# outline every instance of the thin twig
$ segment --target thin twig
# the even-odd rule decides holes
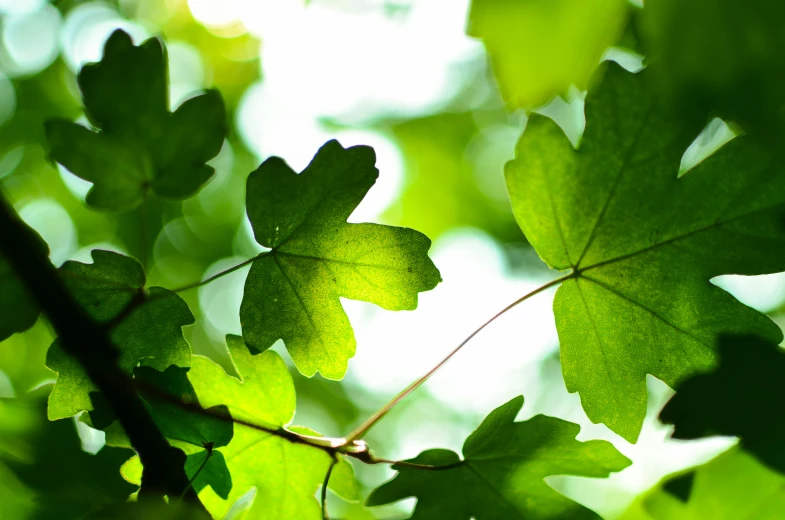
[[[400,402],[423,384],[455,355],[472,339],[480,332],[497,319],[521,303],[538,294],[575,276],[575,271],[570,272],[541,286],[518,299],[497,313],[476,329],[441,361],[426,373],[408,386],[347,436],[347,441],[351,442],[362,437],[380,420]]]
[[[282,427],[269,426],[234,417],[216,408],[205,409],[197,402],[186,402],[182,400],[181,396],[168,393],[153,385],[134,379],[133,383],[135,387],[142,395],[156,398],[190,412],[239,425],[258,431],[282,438],[292,443],[307,445],[323,451],[331,455],[337,452],[363,461],[368,450],[367,444],[363,441],[347,442],[345,438],[319,437],[301,434]]]
[[[178,293],[202,286],[206,285],[219,278],[231,273],[252,263],[257,259],[269,253],[270,252],[264,252],[254,257],[240,263],[216,274],[204,280],[186,285],[175,289],[171,289],[172,292]]]

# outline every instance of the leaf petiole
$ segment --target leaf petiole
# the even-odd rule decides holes
[[[190,479],[187,487],[183,492],[180,497],[181,501],[188,490],[193,487],[195,481],[204,469],[211,458],[213,454],[213,450],[211,446],[206,446],[206,455],[205,459],[194,474]]]
[[[206,285],[214,281],[215,280],[253,263],[257,259],[271,252],[272,251],[265,251],[249,259],[229,268],[209,277],[202,281],[196,282],[171,290],[172,292],[177,293]]]

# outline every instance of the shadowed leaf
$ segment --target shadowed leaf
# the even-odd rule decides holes
[[[680,439],[695,439],[717,435],[740,437],[742,446],[766,465],[785,474],[785,453],[782,449],[782,442],[785,437],[785,417],[782,413],[782,407],[785,402],[785,353],[777,344],[752,336],[725,336],[720,339],[719,348],[721,362],[718,368],[711,373],[697,375],[678,385],[676,394],[666,405],[660,414],[662,422],[675,425],[673,436]]]
[[[79,177],[94,184],[86,198],[87,203],[97,208],[111,210],[127,210],[138,206],[150,192],[166,198],[183,199],[193,195],[214,174],[214,169],[204,164],[218,154],[226,134],[226,115],[222,100],[217,91],[210,91],[188,99],[172,113],[169,109],[169,91],[166,53],[162,44],[158,39],[151,39],[135,47],[128,34],[118,30],[113,33],[106,43],[102,61],[82,67],[78,79],[88,119],[99,131],[95,132],[76,123],[59,119],[46,122],[46,134],[51,157]]]
[[[136,260],[113,252],[94,250],[92,254],[94,263],[88,264],[72,261],[66,262],[60,269],[61,276],[74,297],[94,319],[102,323],[111,322],[122,315],[130,304],[135,306],[122,321],[113,328],[110,337],[120,353],[119,366],[130,375],[139,363],[162,372],[171,365],[186,367],[190,365],[190,346],[183,336],[182,327],[194,323],[194,318],[187,305],[177,294],[160,287],[153,287],[144,292],[145,277],[142,267]],[[70,417],[84,410],[93,410],[89,393],[97,390],[77,361],[66,354],[55,339],[47,354],[47,366],[59,375],[49,399],[48,416],[52,420]],[[108,423],[95,426],[105,427]]]

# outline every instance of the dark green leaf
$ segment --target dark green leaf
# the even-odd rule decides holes
[[[335,140],[323,146],[306,169],[298,175],[280,158],[270,158],[248,177],[247,210],[258,243],[273,250],[254,261],[247,279],[240,313],[244,339],[253,351],[263,352],[281,337],[299,370],[308,377],[319,371],[325,378],[338,379],[343,377],[356,346],[353,331],[338,297],[371,302],[391,311],[416,309],[418,293],[434,288],[441,280],[439,273],[427,255],[431,242],[427,237],[411,229],[373,224],[348,224],[346,220],[376,181],[375,154],[369,146],[356,146],[345,149]]]
[[[43,420],[43,406],[31,407],[31,403],[18,400],[3,400],[0,404],[0,425],[7,427],[10,421],[20,421],[19,413],[29,416],[20,424],[26,424],[12,434],[4,433],[4,442],[14,442],[15,449],[11,452],[0,452],[0,475],[6,467],[24,484],[30,494],[23,498],[20,504],[14,504],[7,499],[0,503],[0,518],[23,518],[31,520],[68,519],[83,519],[94,513],[100,519],[99,512],[109,505],[124,502],[137,488],[122,479],[119,473],[120,466],[133,453],[126,449],[106,447],[94,455],[82,451],[74,424],[70,421],[50,422]],[[27,511],[24,516],[16,516],[16,511]],[[0,488],[5,487],[6,481],[0,481]],[[31,408],[35,415],[24,409]]]
[[[196,412],[187,406],[199,406],[198,398],[187,376],[188,369],[177,366],[171,366],[163,373],[149,367],[138,367],[134,372],[136,385],[145,401],[150,405],[152,413],[157,424],[166,437],[200,447],[210,445],[215,448],[228,445],[233,435],[233,425],[227,407],[220,406],[207,410],[207,414]]]
[[[600,519],[597,514],[561,495],[544,482],[544,478],[553,475],[577,475],[589,477],[605,477],[628,466],[630,462],[606,441],[579,442],[575,439],[580,426],[556,418],[539,415],[522,422],[513,422],[523,404],[523,397],[519,396],[493,411],[467,439],[463,447],[463,460],[454,452],[441,449],[428,450],[408,462],[432,466],[448,466],[439,470],[430,470],[394,465],[399,472],[395,478],[374,491],[368,499],[368,506],[381,505],[415,496],[418,500],[412,518],[419,520],[464,519],[475,518],[489,520]]]
[[[782,449],[782,443],[785,438],[785,416],[782,412],[785,394],[785,352],[774,343],[750,336],[731,336],[720,338],[719,349],[721,362],[717,370],[709,374],[697,375],[678,385],[676,395],[670,400],[659,415],[663,422],[675,425],[673,437],[681,439],[694,439],[716,435],[739,436],[744,449],[775,470],[785,473],[785,453]]]
[[[220,405],[201,412],[197,396],[187,376],[187,369],[176,366],[171,366],[163,373],[149,367],[137,367],[134,373],[134,380],[140,394],[144,398],[157,425],[173,446],[180,448],[187,454],[185,466],[186,474],[193,482],[194,489],[198,492],[209,484],[217,495],[226,499],[232,487],[232,481],[223,454],[216,449],[228,445],[233,435],[233,422],[226,406]],[[119,423],[115,423],[106,430],[107,444],[131,447]]]
[[[25,331],[34,325],[41,312],[37,304],[29,294],[23,283],[19,280],[11,266],[0,254],[0,341],[3,341],[15,333]],[[34,236],[34,240],[39,246],[42,252],[48,256],[48,246],[43,240],[33,229],[28,227],[29,233]]]
[[[747,130],[769,138],[778,144],[783,135],[783,110],[785,106],[785,33],[785,4],[778,0],[760,0],[753,2],[734,0],[654,0],[646,3],[642,18],[643,34],[648,45],[653,72],[682,110],[720,116],[737,122]]]
[[[583,407],[592,421],[602,422],[631,442],[637,439],[646,410],[646,374],[652,374],[672,387],[691,374],[711,369],[718,361],[714,343],[719,333],[755,333],[775,343],[783,339],[780,329],[765,316],[741,304],[708,280],[721,274],[761,274],[785,270],[785,178],[778,163],[749,137],[737,137],[679,179],[681,155],[697,134],[697,127],[683,125],[663,107],[649,89],[646,73],[630,74],[611,63],[600,86],[586,97],[586,132],[579,151],[574,150],[563,133],[550,119],[534,115],[518,145],[516,159],[507,165],[506,176],[513,209],[520,226],[543,260],[556,269],[573,269],[573,274],[558,290],[554,304],[565,381],[569,392],[580,392]]]
[[[117,210],[130,209],[140,204],[150,191],[162,197],[180,199],[193,195],[214,174],[214,169],[204,164],[219,152],[226,134],[226,116],[222,100],[217,91],[210,91],[187,100],[173,113],[169,111],[168,72],[164,48],[159,40],[151,39],[136,48],[126,33],[118,30],[108,39],[101,62],[84,66],[78,77],[87,116],[93,125],[102,131],[96,132],[66,120],[52,120],[47,123],[46,131],[51,157],[76,175],[94,184],[87,196],[87,203],[100,209]]]
[[[71,261],[65,263],[60,270],[63,280],[76,299],[95,320],[106,324],[128,313],[112,330],[111,339],[120,352],[119,366],[130,375],[139,363],[163,371],[171,365],[189,367],[191,358],[190,347],[182,333],[182,326],[194,324],[194,318],[187,305],[178,295],[159,286],[144,290],[145,277],[141,266],[136,260],[113,252],[94,250],[92,254],[94,264],[87,264]],[[93,409],[89,393],[97,391],[78,362],[66,354],[56,339],[47,353],[47,366],[59,375],[49,400],[49,418],[53,420],[73,416],[81,411]]]

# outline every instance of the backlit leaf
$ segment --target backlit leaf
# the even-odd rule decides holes
[[[356,346],[353,331],[338,297],[371,302],[389,310],[410,310],[416,308],[418,293],[432,289],[441,281],[440,274],[427,255],[431,243],[427,237],[412,229],[374,224],[349,224],[346,220],[376,181],[375,154],[369,146],[356,146],[345,149],[335,140],[323,145],[306,169],[298,175],[280,158],[270,158],[248,177],[247,210],[257,242],[272,250],[254,261],[247,279],[240,313],[244,339],[252,351],[264,352],[281,337],[299,370],[308,377],[319,371],[327,379],[343,378]]]
[[[556,269],[572,269],[573,275],[559,287],[554,303],[564,376],[568,391],[580,393],[583,406],[591,421],[603,423],[633,443],[637,439],[646,410],[646,374],[652,374],[672,387],[689,375],[712,368],[718,360],[714,344],[719,333],[755,333],[775,343],[782,339],[782,333],[770,319],[740,303],[708,280],[721,274],[761,274],[785,270],[785,179],[779,163],[748,137],[737,137],[679,179],[678,174],[682,155],[700,129],[673,118],[650,91],[646,72],[633,75],[610,63],[602,83],[586,99],[586,132],[577,152],[552,120],[533,115],[518,145],[516,159],[507,165],[506,178],[514,213],[525,234],[543,260]]]
[[[265,431],[235,422],[234,436],[228,446],[222,450],[232,478],[232,490],[227,500],[221,499],[208,489],[202,491],[200,497],[213,515],[221,519],[235,500],[247,493],[252,487],[257,489],[252,507],[245,518],[249,520],[263,519],[276,520],[284,519],[321,520],[322,514],[314,495],[324,478],[331,459],[325,451],[303,444],[295,443]],[[226,405],[233,418],[275,430],[285,428],[296,430],[309,434],[313,432],[290,426],[295,407],[295,392],[291,377],[283,361],[277,353],[270,351],[257,355],[252,355],[239,337],[227,336],[227,342],[239,379],[229,375],[218,365],[207,358],[195,355],[188,376],[203,407]],[[341,460],[330,482],[330,488],[348,499],[357,499],[358,491],[348,462]]]
[[[565,497],[545,483],[544,478],[553,475],[578,475],[588,477],[603,478],[628,466],[631,462],[606,441],[576,441],[580,426],[552,417],[538,415],[526,421],[513,422],[523,404],[523,397],[519,396],[493,411],[467,439],[463,447],[463,459],[452,451],[441,449],[427,450],[408,462],[432,466],[449,466],[445,469],[435,470],[392,465],[399,472],[395,478],[374,491],[368,499],[368,506],[381,505],[411,497],[418,498],[411,520],[469,519],[474,518],[489,520],[600,519],[597,514]]]

